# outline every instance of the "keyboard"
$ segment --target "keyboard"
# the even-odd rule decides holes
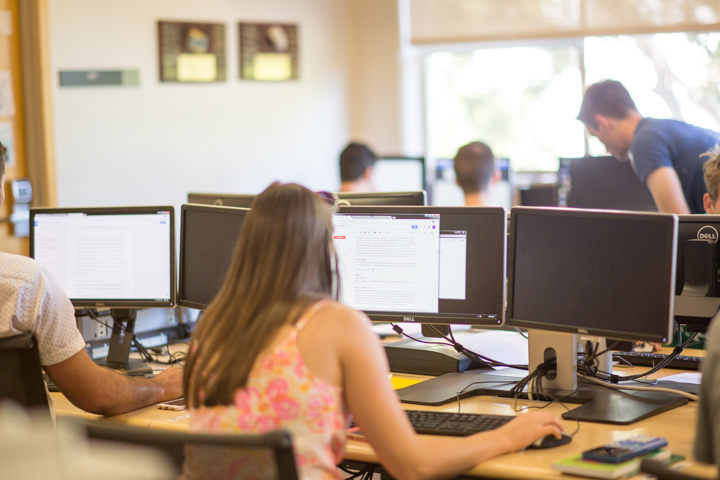
[[[613,358],[621,357],[628,362],[636,366],[646,366],[651,367],[656,365],[666,358],[667,354],[636,352],[613,352]],[[697,371],[703,358],[701,357],[679,355],[670,362],[666,367],[675,369],[692,370]]]
[[[419,434],[454,436],[466,436],[481,432],[492,430],[500,427],[516,417],[512,416],[492,415],[442,412],[412,410],[405,410],[414,429]]]
[[[59,390],[57,387],[49,377],[46,373],[43,372],[42,375],[43,375],[43,379],[47,386],[49,392],[59,392]]]

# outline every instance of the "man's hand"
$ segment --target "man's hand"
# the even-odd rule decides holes
[[[183,396],[183,369],[178,367],[172,367],[165,370],[152,379],[159,384],[163,390],[164,397],[159,401],[167,401],[176,399]]]

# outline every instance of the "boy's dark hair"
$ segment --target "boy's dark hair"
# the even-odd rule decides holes
[[[0,142],[0,177],[2,177],[5,173],[5,159],[7,150],[5,146]]]
[[[377,157],[373,151],[367,146],[360,143],[352,142],[343,150],[340,156],[340,174],[342,182],[351,182],[359,180],[366,171],[375,164]]]
[[[577,119],[583,122],[584,124],[593,128],[597,128],[594,116],[598,114],[617,119],[621,119],[627,117],[630,112],[638,112],[637,108],[629,93],[620,82],[612,80],[605,80],[589,87],[585,93],[579,114]]]
[[[495,158],[492,151],[489,146],[482,142],[476,141],[463,146],[458,150],[454,160],[454,167],[458,184],[466,195],[479,193],[487,189],[494,174],[495,168]]]

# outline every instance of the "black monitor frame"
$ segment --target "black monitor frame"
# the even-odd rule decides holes
[[[192,204],[196,204],[242,208],[249,208],[257,195],[253,194],[240,194],[218,193],[196,193],[192,192],[187,194],[187,203]]]
[[[621,162],[611,156],[559,158],[558,182],[562,187],[562,193],[565,198],[565,206],[571,208],[625,210],[630,211],[656,212],[657,208],[649,189],[637,177],[630,162]]]
[[[380,205],[423,206],[427,205],[427,196],[425,190],[421,191],[399,192],[336,192],[341,204],[360,205]],[[201,204],[217,206],[223,206],[239,208],[250,208],[256,196],[252,194],[195,193],[188,193],[188,203],[193,204]]]
[[[166,301],[142,299],[129,299],[125,300],[111,299],[70,299],[75,307],[136,309],[150,307],[174,307],[176,303],[176,265],[175,242],[175,210],[173,206],[139,206],[135,207],[99,207],[77,208],[56,208],[46,207],[30,209],[30,246],[29,254],[33,259],[35,255],[34,247],[35,235],[34,217],[39,214],[63,214],[84,213],[88,215],[132,215],[155,214],[159,212],[170,212],[170,223],[169,228],[170,232],[169,245],[170,259],[169,266],[170,298]]]
[[[697,215],[679,215],[677,252],[676,293],[674,311],[676,321],[680,324],[686,325],[687,330],[693,332],[706,332],[712,319],[720,307],[720,286],[718,282],[718,265],[720,261],[720,242],[720,215],[695,214]],[[688,265],[689,273],[693,274],[695,281],[706,281],[708,287],[705,296],[697,296],[702,292],[684,292],[685,280],[686,253],[704,253],[699,258],[691,259],[692,264]],[[714,244],[709,251],[706,247],[700,252],[693,250],[686,252],[685,246],[687,240],[703,240]],[[692,268],[693,263],[698,271]]]
[[[185,253],[186,243],[185,239],[186,211],[222,213],[222,214],[246,216],[251,211],[247,208],[242,208],[192,204],[183,204],[181,207],[181,214],[180,249],[178,275],[178,305],[184,307],[204,310],[210,305],[184,298],[183,295],[185,282],[187,281],[185,270]],[[231,259],[234,249],[230,256]]]
[[[515,289],[515,271],[516,233],[518,226],[517,215],[529,214],[559,217],[570,217],[595,218],[601,219],[616,218],[621,215],[624,221],[638,220],[664,222],[675,222],[675,229],[677,233],[677,218],[673,215],[654,213],[635,213],[619,211],[608,211],[575,209],[551,208],[514,207],[511,211],[510,233],[508,241],[509,262],[508,273],[508,282],[507,325],[514,327],[611,338],[620,340],[643,341],[663,343],[672,338],[673,330],[673,319],[676,270],[677,234],[674,238],[671,259],[671,280],[668,311],[668,328],[666,334],[658,335],[648,332],[638,333],[630,333],[599,327],[588,326],[577,327],[538,322],[517,318],[514,311]]]
[[[505,323],[505,299],[507,298],[506,263],[507,212],[503,207],[437,207],[429,206],[425,207],[415,206],[398,207],[388,206],[340,206],[338,213],[353,214],[440,214],[442,223],[442,216],[451,214],[462,215],[486,215],[497,220],[498,238],[498,247],[502,253],[497,258],[497,270],[493,273],[502,279],[498,297],[493,308],[494,312],[479,312],[483,314],[496,313],[498,317],[494,320],[484,319],[474,319],[470,320],[465,316],[453,316],[448,311],[444,317],[441,312],[437,314],[424,314],[413,312],[394,312],[390,313],[382,312],[378,313],[371,311],[365,312],[373,322],[408,322],[439,325],[470,325],[488,327],[499,327]],[[340,278],[340,288],[342,288],[342,278]],[[471,248],[469,243],[467,249]]]

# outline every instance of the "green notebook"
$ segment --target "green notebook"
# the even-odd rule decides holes
[[[608,479],[614,479],[639,473],[641,461],[646,458],[651,458],[657,460],[664,460],[671,459],[671,452],[667,449],[661,449],[654,452],[618,464],[614,464],[583,460],[582,454],[572,456],[552,464],[552,468],[565,473],[595,478]],[[673,462],[681,460],[685,458],[677,455],[672,458]]]

